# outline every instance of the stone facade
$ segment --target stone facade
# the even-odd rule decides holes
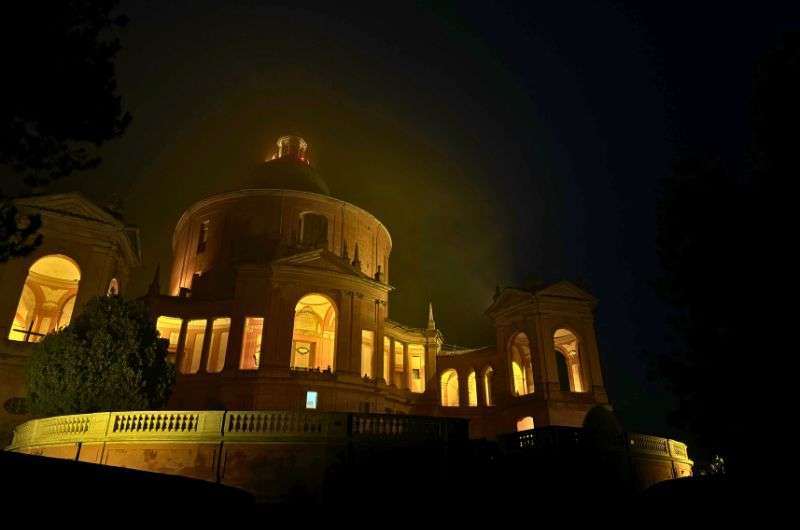
[[[0,403],[4,406],[0,410],[0,439],[7,443],[14,425],[25,417],[16,413],[15,403],[25,395],[25,366],[32,344],[39,337],[29,329],[22,329],[14,333],[15,325],[19,320],[16,315],[33,267],[49,257],[55,257],[72,263],[77,269],[80,279],[72,288],[74,299],[71,303],[77,312],[90,297],[107,294],[111,288],[125,295],[131,270],[139,266],[141,260],[138,230],[123,223],[108,211],[99,207],[78,193],[61,194],[23,198],[14,201],[21,214],[36,213],[41,214],[43,242],[32,254],[0,265]],[[47,294],[58,291],[58,285],[47,285]],[[38,316],[30,319],[31,326],[44,319]]]
[[[280,143],[275,157],[254,173],[259,187],[211,196],[190,207],[179,220],[172,237],[173,260],[166,289],[161,290],[157,275],[145,297],[179,372],[168,408],[193,411],[218,410],[347,413],[421,416],[468,419],[470,437],[494,439],[503,434],[545,427],[582,427],[591,409],[610,409],[594,329],[595,298],[567,281],[531,290],[499,289],[486,313],[496,327],[496,344],[471,350],[447,347],[430,306],[426,328],[407,327],[389,318],[392,287],[389,282],[392,241],[388,229],[372,215],[359,207],[328,196],[306,160],[306,143],[286,138],[283,144],[303,146],[302,155]],[[91,296],[125,290],[131,268],[139,264],[137,233],[112,215],[75,193],[19,200],[20,208],[43,213],[44,244],[32,255],[0,266],[0,399],[24,396],[24,366],[29,340],[36,340],[35,324],[22,306],[20,291],[38,258],[52,255],[65,256],[81,270],[75,311]],[[211,473],[221,455],[213,453],[183,456],[208,462],[201,474]],[[2,418],[8,424],[26,419],[4,410]],[[284,189],[271,189],[277,171]],[[104,449],[104,463],[119,456]],[[91,448],[85,445],[81,458],[91,458]],[[139,456],[163,451],[155,446]],[[175,453],[170,460],[185,458]]]

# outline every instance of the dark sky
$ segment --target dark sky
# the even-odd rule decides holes
[[[294,132],[309,140],[313,160],[336,196],[367,209],[383,221],[393,235],[391,319],[423,326],[429,300],[448,344],[473,345],[493,343],[492,329],[483,314],[496,285],[523,285],[529,278],[582,280],[599,299],[596,324],[608,391],[624,423],[630,428],[666,433],[667,394],[647,380],[641,352],[666,348],[665,310],[651,287],[659,272],[655,248],[655,212],[658,179],[669,173],[671,161],[695,151],[741,158],[748,145],[748,104],[755,60],[777,42],[781,31],[797,27],[798,15],[777,6],[666,2],[642,8],[643,2],[534,2],[500,6],[485,2],[429,7],[374,2],[348,8],[335,1],[320,9],[289,2],[278,8],[262,2],[122,2],[120,10],[132,19],[121,35],[124,49],[117,60],[119,87],[134,120],[124,137],[103,147],[104,164],[98,170],[59,183],[54,189],[77,189],[101,203],[122,196],[127,220],[141,228],[145,262],[128,292],[143,293],[157,263],[162,263],[162,285],[166,284],[172,230],[183,209],[209,194],[238,188],[252,167],[268,155],[277,136]]]

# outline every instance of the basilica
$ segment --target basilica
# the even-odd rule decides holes
[[[164,413],[153,411],[150,416],[92,414],[67,425],[56,418],[30,419],[20,405],[25,395],[24,369],[31,344],[66,324],[88,299],[101,294],[144,298],[178,372],[168,408],[173,421],[190,426],[199,445],[221,427],[223,433],[266,433],[285,422],[306,433],[333,428],[338,413],[384,434],[410,432],[411,418],[461,420],[470,438],[491,440],[510,433],[532,433],[552,427],[581,428],[592,410],[610,411],[593,321],[595,298],[566,280],[535,289],[499,288],[485,314],[496,330],[495,344],[468,349],[448,347],[429,304],[426,327],[412,327],[391,319],[392,292],[391,273],[392,238],[386,225],[366,210],[331,196],[325,182],[308,161],[309,147],[301,137],[280,137],[270,158],[253,169],[247,188],[209,196],[186,209],[172,232],[172,258],[168,284],[161,286],[158,270],[145,294],[127,290],[131,271],[141,265],[139,233],[118,216],[74,192],[17,199],[18,209],[42,214],[44,242],[32,255],[0,265],[0,421],[11,450],[147,469],[131,444],[121,454],[112,433],[135,432],[138,443],[169,444],[158,436]],[[640,449],[636,457],[648,462],[646,483],[691,474],[691,463],[683,443],[639,434],[627,443]],[[203,472],[155,469],[204,477]],[[80,437],[79,454],[75,454],[72,435]],[[208,465],[220,465],[216,452]]]

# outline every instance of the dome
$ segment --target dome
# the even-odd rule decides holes
[[[326,195],[330,194],[328,186],[309,162],[307,157],[308,145],[300,136],[283,136],[277,140],[275,150],[271,158],[255,167],[246,183],[247,187],[269,189],[281,189],[311,192]]]

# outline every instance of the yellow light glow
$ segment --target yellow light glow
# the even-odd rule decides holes
[[[209,373],[221,372],[224,367],[230,330],[231,318],[218,318],[213,321],[212,328],[212,336],[208,354],[207,369]]]
[[[263,317],[245,317],[244,331],[240,361],[240,369],[245,370],[254,370],[258,369],[260,363],[261,349],[261,345],[264,321]]]
[[[328,370],[333,371],[334,367],[336,328],[337,320],[336,307],[328,297],[315,293],[303,296],[296,305],[293,330],[291,367],[298,370],[309,369]]]
[[[206,319],[190,320],[187,324],[183,352],[183,361],[180,367],[180,371],[185,374],[194,374],[198,372],[200,365],[205,336]]]
[[[468,379],[468,405],[472,407],[477,407],[477,388],[476,375],[474,370],[469,373]]]
[[[454,369],[448,369],[441,374],[441,398],[442,406],[447,407],[459,407],[458,375]]]
[[[17,341],[38,342],[44,335],[69,324],[73,312],[81,274],[77,263],[67,256],[59,255],[48,255],[37,260],[29,269],[8,336],[9,340]]]
[[[374,332],[370,330],[362,330],[361,361],[361,370],[360,375],[372,378],[373,376],[373,366],[374,344]]]

